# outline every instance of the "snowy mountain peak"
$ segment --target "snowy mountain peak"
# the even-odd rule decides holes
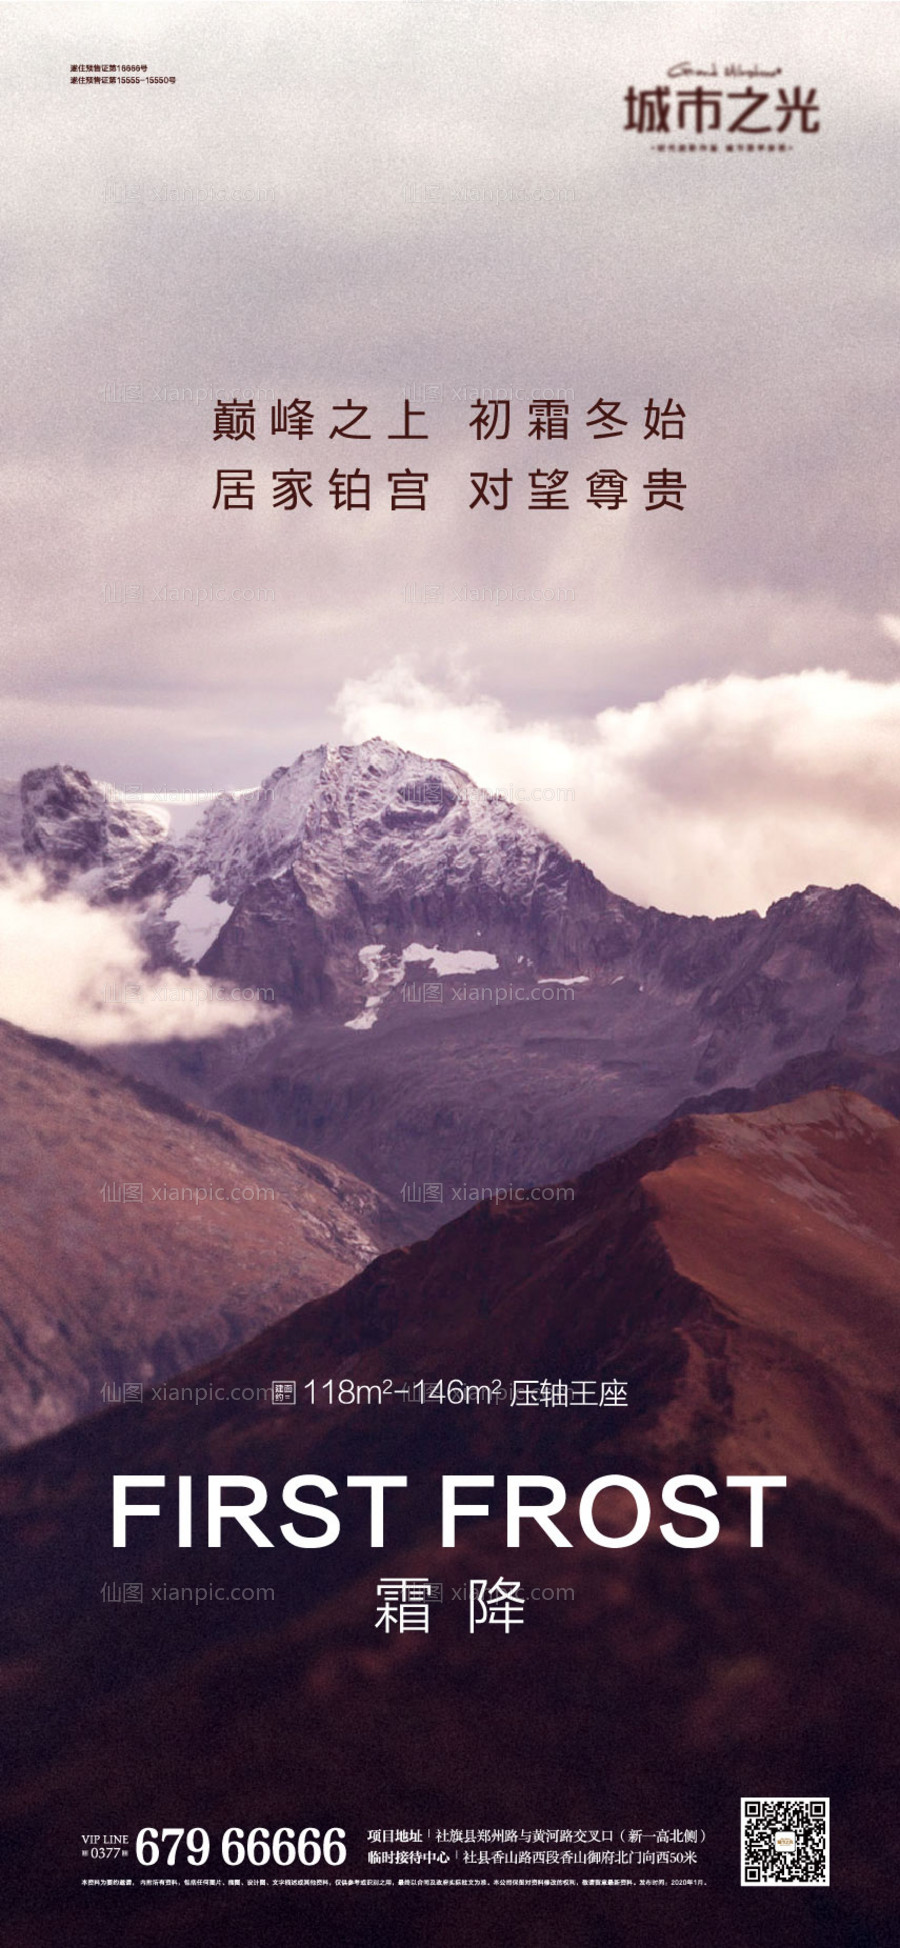
[[[290,871],[313,909],[324,917],[336,913],[349,881],[369,900],[414,890],[421,897],[448,883],[462,887],[474,877],[488,887],[528,890],[551,855],[567,862],[567,855],[537,830],[509,803],[482,790],[463,772],[445,760],[428,760],[376,738],[358,746],[321,746],[271,774],[253,794],[216,799],[182,844],[183,866],[195,876],[209,875],[213,896],[234,903],[252,884]]]
[[[165,841],[165,820],[116,801],[84,772],[59,764],[26,772],[21,781],[21,845],[24,856],[38,863],[54,887],[71,886],[88,899],[140,897],[164,882],[175,861]]]

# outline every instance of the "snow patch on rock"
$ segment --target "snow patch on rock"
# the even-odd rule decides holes
[[[468,974],[486,970],[497,970],[499,963],[495,955],[477,950],[449,951],[415,942],[402,950],[399,956],[393,954],[382,944],[369,944],[358,950],[368,986],[377,985],[379,991],[367,997],[362,1012],[344,1024],[347,1028],[358,1031],[371,1029],[377,1019],[380,1006],[391,990],[403,980],[408,963],[426,964],[438,976]]]
[[[589,982],[590,976],[540,976],[536,977],[538,984],[576,985]]]
[[[403,962],[426,963],[437,975],[468,974],[488,970],[495,970],[500,966],[496,955],[478,950],[445,951],[436,946],[427,947],[419,943],[414,943],[403,950]]]
[[[367,1030],[373,1026],[377,1017],[377,1013],[384,996],[369,996],[366,1000],[363,1011],[357,1016],[344,1024],[348,1029],[357,1030]]]
[[[199,962],[233,912],[233,906],[222,900],[215,899],[211,893],[212,882],[210,875],[201,875],[194,879],[190,886],[171,903],[166,912],[166,919],[176,924],[175,947],[179,955],[192,964]]]

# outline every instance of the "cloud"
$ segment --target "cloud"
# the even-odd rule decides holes
[[[680,685],[631,709],[607,708],[578,730],[550,720],[514,725],[498,699],[426,685],[408,663],[397,662],[370,678],[346,682],[337,701],[345,732],[354,741],[378,734],[423,755],[451,759],[483,786],[515,798],[523,811],[622,895],[669,910],[720,914],[759,907],[811,883],[837,885],[859,881],[900,906],[900,764],[900,682],[878,683],[820,667],[769,677],[738,675]]]
[[[90,907],[71,892],[50,898],[39,870],[32,868],[0,879],[0,1016],[32,1032],[57,1037],[84,1047],[214,1036],[227,1029],[272,1021],[273,1008],[264,1002],[231,998],[231,987],[193,974],[186,978],[167,970],[149,973],[133,920],[120,912]]]
[[[888,613],[883,613],[877,618],[883,631],[892,642],[900,644],[900,616]]]

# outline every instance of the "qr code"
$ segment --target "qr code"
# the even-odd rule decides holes
[[[829,1799],[812,1797],[786,1798],[742,1798],[742,1861],[741,1884],[752,1886],[829,1886]]]

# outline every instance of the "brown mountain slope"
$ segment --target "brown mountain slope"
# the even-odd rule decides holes
[[[21,1900],[21,1940],[49,1940],[76,1897],[75,1829],[131,1832],[146,1823],[345,1826],[351,1874],[366,1875],[370,1827],[698,1828],[704,1832],[694,1888],[634,1886],[628,1891],[516,1889],[487,1892],[462,1926],[458,1891],[442,1901],[411,1893],[405,1911],[303,1894],[302,1912],[316,1942],[384,1941],[654,1944],[876,1948],[897,1937],[896,1619],[900,1605],[900,1417],[897,1412],[900,1124],[865,1099],[829,1092],[753,1116],[694,1118],[597,1167],[556,1202],[479,1206],[429,1240],[382,1257],[334,1296],[305,1307],[187,1383],[224,1388],[294,1377],[296,1410],[190,1399],[114,1409],[3,1462],[3,1728],[11,1751],[0,1805],[24,1865],[40,1846],[44,1877]],[[831,1797],[832,1887],[759,1893],[739,1887],[738,1801],[752,1793]],[[199,1479],[194,1547],[176,1546],[174,1475],[252,1474],[268,1486],[264,1552],[240,1531],[208,1549]],[[586,1483],[609,1472],[637,1478],[652,1499],[651,1530],[634,1548],[598,1548],[582,1533],[577,1505]],[[183,1925],[201,1942],[239,1939],[251,1909],[174,1890],[165,1910],[135,1905],[129,1939],[160,1943]],[[282,1483],[304,1471],[332,1480],[343,1532],[330,1548],[297,1550],[280,1538]],[[709,1548],[678,1550],[660,1538],[660,1485],[680,1471],[709,1477],[722,1532]],[[513,1472],[554,1475],[568,1491],[557,1522],[574,1547],[563,1551],[526,1521],[520,1550],[507,1547],[503,1477]],[[573,1591],[567,1600],[529,1600],[519,1629],[470,1631],[454,1589],[477,1577]],[[444,1584],[427,1634],[376,1632],[376,1580],[413,1573]],[[511,1381],[626,1380],[627,1407],[512,1405]],[[164,1474],[160,1519],[134,1519],[124,1552],[110,1547],[112,1473]],[[496,1483],[460,1497],[489,1501],[490,1518],[461,1521],[454,1550],[440,1546],[440,1475],[493,1474]],[[368,1501],[345,1477],[370,1472],[407,1475],[409,1489],[387,1494],[386,1547],[370,1548]],[[506,1388],[489,1406],[398,1397],[399,1384],[454,1378]],[[726,1473],[787,1475],[787,1488],[767,1493],[764,1547],[749,1548],[747,1490],[725,1485]],[[206,1583],[271,1587],[271,1600],[193,1604],[177,1591]],[[631,1497],[607,1489],[597,1521],[611,1535],[631,1525]],[[104,1582],[139,1579],[146,1599],[128,1610],[101,1602]],[[278,1914],[257,1897],[253,1939],[278,1940]],[[354,1383],[352,1405],[322,1404],[327,1379]],[[392,1379],[379,1404],[356,1391]]]
[[[101,1387],[162,1380],[188,1363],[210,1357],[344,1279],[398,1233],[384,1199],[350,1174],[139,1084],[123,1081],[92,1058],[0,1023],[0,1442],[20,1444],[101,1406]]]
[[[900,1124],[873,1104],[832,1090],[750,1115],[692,1119],[698,1148],[643,1181],[656,1209],[656,1224],[676,1272],[714,1295],[725,1325],[740,1329],[740,1358],[731,1369],[731,1426],[719,1450],[722,1469],[744,1465],[818,1482],[900,1529],[900,1452],[896,1415],[900,1359]],[[686,1426],[691,1398],[704,1399],[708,1376],[688,1372],[671,1428]]]

